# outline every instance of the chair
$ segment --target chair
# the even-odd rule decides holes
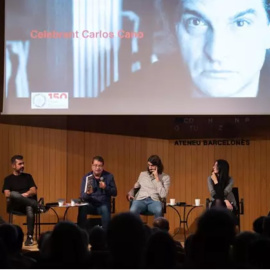
[[[237,221],[239,228],[239,232],[240,230],[240,215],[243,215],[244,213],[244,200],[242,197],[239,201],[239,192],[238,187],[234,187],[232,190],[233,193],[236,201],[237,206],[237,210],[235,210],[235,214],[237,219]]]
[[[232,190],[232,194],[233,192],[236,202],[236,208],[234,208],[234,211],[233,211],[236,217],[237,223],[237,224],[239,227],[239,232],[240,230],[240,215],[243,215],[244,213],[244,200],[242,197],[239,201],[239,191],[238,187],[233,187]],[[206,208],[209,208],[211,200],[208,197],[206,200]]]
[[[9,204],[9,200],[7,200],[7,212],[9,215],[8,220],[10,224],[13,224],[13,216],[26,216],[26,214],[22,212],[11,209],[11,208]],[[41,229],[40,228],[40,214],[42,213],[38,207],[38,211],[35,214],[35,237],[37,241],[38,237],[39,236],[40,236]],[[42,196],[37,203],[40,204],[44,204],[44,199]],[[35,194],[34,198],[37,202],[37,197]],[[23,225],[27,225],[27,223],[23,223]]]

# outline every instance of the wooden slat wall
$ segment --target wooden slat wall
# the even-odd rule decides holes
[[[151,154],[158,154],[162,158],[166,172],[171,176],[171,186],[168,198],[174,198],[178,201],[193,203],[195,198],[200,198],[203,204],[209,195],[206,178],[210,173],[214,160],[220,158],[227,159],[231,166],[231,173],[240,191],[240,197],[245,199],[245,215],[241,217],[242,230],[251,230],[253,220],[261,215],[266,215],[270,209],[270,185],[268,180],[270,176],[270,140],[252,140],[249,146],[206,146],[202,145],[194,146],[175,146],[174,141],[103,134],[85,132],[10,125],[0,124],[0,144],[1,148],[0,155],[1,159],[0,168],[0,183],[2,187],[4,177],[11,172],[9,160],[12,155],[19,153],[24,155],[26,166],[25,171],[32,174],[38,187],[38,197],[45,197],[45,202],[53,202],[60,198],[64,198],[68,201],[79,196],[81,180],[82,176],[91,169],[91,160],[94,155],[102,155],[105,160],[105,169],[114,174],[118,189],[118,195],[116,201],[116,212],[128,211],[129,205],[125,198],[126,194],[133,185],[141,171],[146,169],[147,159]],[[172,232],[177,229],[179,221],[173,210],[168,207],[166,216],[170,222]],[[196,218],[202,213],[203,209],[195,209],[190,216],[189,224],[194,227]],[[0,214],[7,220],[5,200],[3,194],[0,198]],[[52,211],[42,215],[42,221],[51,222],[57,221]],[[77,209],[75,208],[68,211],[68,220],[76,221]],[[16,217],[14,221],[21,225],[26,219],[22,217]],[[60,217],[63,217],[64,209],[56,209]],[[53,228],[52,226],[42,226],[43,231]]]

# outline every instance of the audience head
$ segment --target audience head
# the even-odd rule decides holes
[[[37,242],[38,244],[38,248],[40,252],[42,258],[45,259],[49,257],[50,255],[50,244],[52,231],[47,231],[43,233],[42,232]]]
[[[250,246],[254,241],[258,239],[259,235],[255,233],[251,232],[242,232],[236,236],[235,239],[232,250],[232,257],[234,264],[237,268],[248,268],[248,251]]]
[[[85,236],[80,228],[76,225],[74,223],[65,221],[66,222],[59,222],[54,228],[51,234],[50,239],[50,259],[54,262],[56,262],[63,266],[69,265],[71,267],[72,264],[76,264],[83,263],[87,257],[88,251],[88,241],[84,240]]]
[[[16,252],[21,252],[23,245],[24,235],[23,231],[21,227],[17,225],[13,225],[15,228],[17,232],[17,237],[16,242],[14,246],[14,250],[18,251]]]
[[[106,239],[106,234],[105,230],[101,227],[97,225],[90,231],[89,236],[89,243],[91,246],[91,251],[99,251],[106,250],[107,246]]]
[[[263,220],[263,235],[267,237],[270,237],[270,216],[266,216]]]
[[[177,254],[175,241],[173,239],[167,232],[159,230],[151,235],[149,239],[147,244],[147,248],[145,258],[145,267],[149,269],[155,269],[159,268],[164,269],[171,269],[176,268],[177,264]]]
[[[212,208],[208,210],[199,218],[198,223],[197,233],[206,237],[210,237],[217,240],[218,239],[222,239],[230,244],[231,244],[234,238],[235,234],[235,227],[236,225],[232,215],[230,211],[226,209],[222,208]]]
[[[154,219],[153,223],[153,227],[159,228],[160,230],[164,231],[169,232],[170,227],[169,226],[169,222],[166,218],[162,217],[157,217],[159,218]]]
[[[113,217],[109,224],[107,232],[107,240],[108,246],[113,258],[113,266],[117,268],[126,268],[124,267],[132,268],[136,268],[141,267],[143,253],[146,241],[145,230],[142,222],[140,218],[132,213],[128,212],[126,213],[121,213]]]
[[[0,225],[0,239],[2,239],[2,241],[5,247],[8,254],[11,254],[17,251],[18,232],[15,226],[7,223],[5,224]]]
[[[187,247],[187,263],[186,267],[190,268],[226,268],[230,267],[229,256],[230,246],[233,242],[235,234],[235,222],[231,214],[227,209],[219,208],[212,208],[208,210],[199,218],[197,230],[195,234],[189,240]]]
[[[263,232],[263,221],[265,217],[266,216],[261,216],[256,219],[255,220],[253,223],[253,231],[259,234],[262,234]]]

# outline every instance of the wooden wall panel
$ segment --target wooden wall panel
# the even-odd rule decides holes
[[[227,159],[230,164],[231,174],[235,181],[235,186],[239,187],[240,197],[245,199],[245,215],[241,217],[242,230],[251,230],[254,219],[262,215],[266,215],[270,209],[270,186],[269,182],[270,172],[268,165],[270,161],[270,140],[251,140],[249,146],[238,146],[198,145],[194,146],[174,145],[174,141],[166,140],[85,132],[0,124],[0,143],[1,149],[0,154],[1,162],[0,167],[1,187],[4,177],[11,172],[9,160],[13,154],[20,153],[25,156],[25,171],[32,174],[38,187],[38,197],[44,196],[46,202],[53,202],[60,198],[65,198],[68,202],[73,198],[78,198],[82,176],[91,170],[91,161],[93,156],[100,155],[105,158],[105,169],[114,174],[118,190],[118,195],[116,201],[116,212],[128,211],[129,205],[126,199],[126,193],[131,189],[138,177],[140,172],[147,168],[147,158],[152,154],[159,154],[164,164],[165,170],[171,177],[171,185],[167,200],[174,197],[176,200],[193,204],[195,198],[201,198],[201,203],[205,204],[205,199],[210,196],[207,185],[207,178],[210,173],[215,160],[220,158]],[[179,221],[172,209],[168,208],[166,216],[170,220],[171,232],[176,231],[179,225]],[[202,213],[203,208],[194,210],[190,216],[189,223],[192,231],[195,227],[195,219]],[[42,221],[49,222],[55,222],[54,212],[50,211],[42,216]],[[77,208],[69,210],[67,218],[76,222],[77,214]],[[0,199],[0,213],[6,220],[4,195]],[[55,209],[63,219],[64,209]],[[21,224],[26,219],[16,218],[15,222]],[[50,230],[53,226],[43,226],[43,230]]]

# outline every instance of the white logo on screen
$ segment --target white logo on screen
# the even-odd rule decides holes
[[[43,107],[46,103],[46,96],[42,94],[35,94],[33,98],[33,102],[36,107]]]

